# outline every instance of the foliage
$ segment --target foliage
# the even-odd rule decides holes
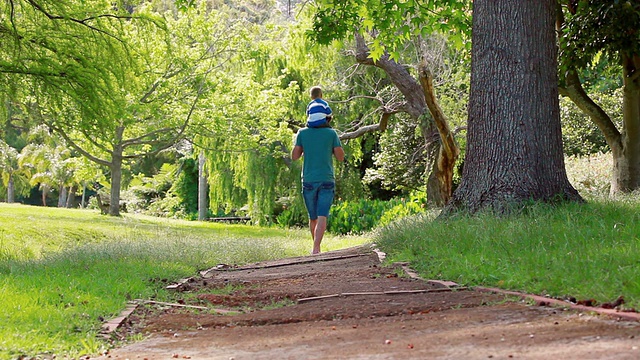
[[[320,83],[334,74],[331,65],[338,53],[333,49],[323,49],[313,48],[304,36],[304,19],[299,23],[282,24],[277,16],[256,22],[254,16],[242,15],[246,25],[246,42],[226,68],[229,75],[222,75],[217,78],[216,89],[207,100],[209,105],[210,133],[197,139],[196,143],[205,150],[207,159],[206,166],[208,175],[210,207],[212,211],[231,214],[245,208],[255,223],[266,224],[278,221],[273,215],[280,215],[278,199],[295,199],[296,204],[301,205],[299,188],[300,164],[290,160],[293,130],[303,122],[305,108],[308,98],[306,86]],[[280,219],[282,225],[290,224],[301,217],[300,205],[284,213]]]
[[[407,216],[424,212],[426,204],[426,193],[417,193],[408,199],[402,198],[398,198],[387,201],[362,199],[353,201],[347,201],[339,202],[332,207],[330,211],[330,216],[327,229],[331,232],[337,234],[358,234],[369,231],[378,226],[382,226]]]
[[[287,228],[292,227],[306,227],[308,223],[308,215],[301,196],[297,196],[293,198],[293,201],[287,201],[287,203],[283,204],[283,210],[279,213],[276,212],[276,223],[278,226]]]
[[[50,134],[49,129],[42,125],[32,129],[29,135],[30,143],[22,149],[19,159],[19,165],[22,169],[24,173],[28,175],[31,186],[39,186],[43,194],[43,202],[50,189],[60,190],[72,184],[73,180],[74,164],[73,155],[71,151],[60,137]],[[63,199],[64,192],[60,191],[58,205],[62,205],[66,199]]]
[[[634,54],[640,54],[640,34],[637,30],[640,22],[640,3],[633,1],[608,0],[602,1],[589,1],[581,0],[567,6],[565,25],[562,30],[563,34],[560,38],[560,48],[561,70],[567,71],[568,67],[586,68],[595,56],[602,52],[618,63],[620,62],[620,54],[625,54],[632,58]],[[565,3],[570,1],[561,1]]]
[[[184,205],[186,213],[197,213],[198,209],[198,163],[192,158],[186,158],[181,161],[181,166],[176,180],[173,184],[170,190],[179,200]]]
[[[392,207],[385,211],[375,227],[381,227],[400,220],[407,217],[424,213],[427,204],[425,192],[416,192],[409,197],[408,199],[402,198],[391,201]]]
[[[212,223],[178,221],[126,214],[119,218],[101,216],[93,211],[49,208],[0,204],[0,319],[0,358],[36,357],[46,353],[55,358],[78,358],[81,354],[94,356],[111,346],[99,336],[102,319],[116,318],[131,299],[177,300],[165,288],[167,284],[222,263],[237,264],[308,254],[309,242],[299,240],[308,237],[308,231],[271,229],[240,225],[223,225]],[[326,236],[323,250],[337,249],[364,243],[367,238],[340,238]]]
[[[557,205],[537,204],[521,214],[499,217],[492,213],[482,213],[472,217],[460,216],[443,221],[419,216],[379,229],[374,240],[387,254],[388,261],[407,261],[425,278],[449,280],[463,285],[496,287],[555,297],[572,296],[579,299],[594,299],[600,303],[613,300],[622,294],[627,302],[625,306],[637,309],[640,304],[640,287],[637,280],[640,275],[640,269],[637,265],[640,249],[636,236],[640,231],[639,211],[640,203],[637,195],[618,202],[598,200],[587,204],[567,203]]]
[[[381,187],[393,190],[402,190],[409,191],[423,188],[426,180],[428,161],[428,154],[417,124],[407,121],[399,114],[395,116],[398,120],[393,127],[380,136],[379,149],[373,156],[374,166],[367,169],[363,181],[370,184],[376,182],[380,183]]]
[[[9,185],[9,182],[12,181],[13,186],[18,195],[27,195],[29,188],[28,183],[28,179],[20,167],[19,162],[20,155],[16,149],[12,147],[1,139],[0,140],[0,190],[6,190]],[[4,194],[0,194],[0,198],[4,198],[7,193],[3,191]]]
[[[4,45],[0,53],[0,74],[5,74],[0,80],[0,87],[8,87],[15,82],[30,89],[35,88],[48,92],[50,99],[60,100],[66,97],[76,100],[79,107],[87,114],[107,115],[112,103],[112,95],[117,87],[112,87],[111,77],[128,65],[126,60],[131,59],[131,55],[122,49],[121,26],[137,16],[132,16],[122,1],[94,1],[89,3],[72,0],[16,0],[3,2],[0,6],[0,39]],[[117,61],[119,55],[123,61]],[[38,91],[30,94],[37,95]]]
[[[198,165],[192,157],[182,157],[178,165],[167,163],[162,164],[157,174],[150,176],[139,174],[133,177],[128,188],[123,195],[123,199],[126,201],[128,210],[155,216],[197,220],[198,202]]]
[[[466,31],[470,31],[470,14],[471,2],[464,0],[444,0],[423,2],[419,1],[390,1],[382,2],[374,0],[357,1],[353,0],[342,1],[326,0],[315,1],[316,8],[314,18],[313,28],[308,34],[319,43],[328,44],[335,40],[342,40],[349,37],[354,30],[363,34],[372,32],[376,32],[376,37],[371,47],[371,57],[377,61],[387,50],[392,59],[399,59],[399,51],[412,36],[427,36],[435,32],[448,33],[453,41],[459,47],[463,47],[467,38]]]
[[[143,212],[152,204],[160,202],[167,194],[178,172],[177,166],[170,164],[163,164],[157,175],[149,177],[139,174],[134,176],[129,185],[130,185],[123,197],[127,202],[127,209],[138,212]],[[156,210],[149,213],[158,216],[167,216],[166,212],[158,212],[157,208]],[[161,209],[163,207],[159,205]]]

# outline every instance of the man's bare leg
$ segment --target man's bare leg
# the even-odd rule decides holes
[[[318,221],[317,219],[313,220],[310,219],[309,222],[309,226],[312,238],[313,241],[315,238],[315,233]]]
[[[313,220],[310,219],[309,222],[309,227],[311,234],[312,238],[312,242],[316,243],[315,242],[315,233],[318,221],[317,219]],[[311,253],[314,254],[314,252]]]
[[[319,216],[316,222],[315,227],[314,238],[313,236],[314,242],[312,254],[320,254],[320,247],[324,234],[326,230],[327,222],[327,217]]]

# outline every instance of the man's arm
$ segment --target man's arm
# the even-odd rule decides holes
[[[292,160],[295,161],[297,160],[302,156],[303,152],[303,147],[298,145],[293,148],[291,155]]]
[[[333,149],[333,153],[337,160],[343,163],[345,154],[343,148],[339,146],[340,147],[334,147]]]

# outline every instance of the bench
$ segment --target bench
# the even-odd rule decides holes
[[[208,218],[208,221],[218,222],[229,223],[247,223],[251,221],[251,217],[216,217],[212,218]]]

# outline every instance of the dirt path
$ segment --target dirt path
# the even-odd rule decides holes
[[[640,325],[635,322],[576,312],[554,307],[531,306],[513,297],[464,289],[450,290],[442,284],[407,278],[401,269],[381,267],[377,256],[368,246],[309,256],[208,271],[200,278],[180,286],[179,290],[192,296],[186,303],[197,303],[219,312],[192,310],[169,306],[138,307],[117,332],[121,335],[128,333],[144,334],[145,339],[111,351],[104,359],[364,359],[640,359]],[[229,290],[221,294],[220,288]]]

